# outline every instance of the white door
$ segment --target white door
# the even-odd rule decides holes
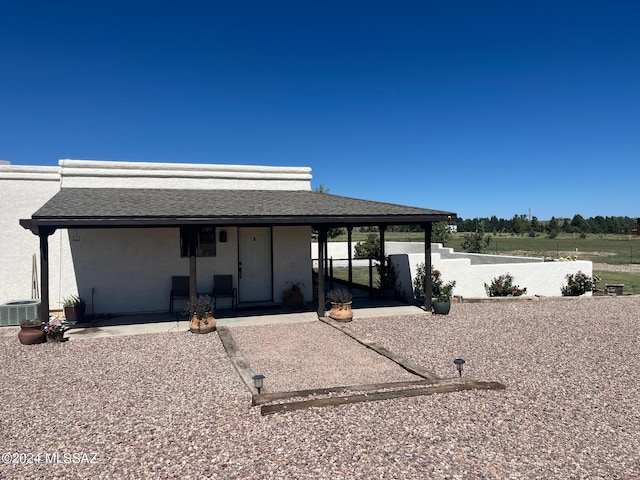
[[[239,229],[239,269],[239,302],[255,302],[272,301],[271,242],[270,227],[247,227]]]

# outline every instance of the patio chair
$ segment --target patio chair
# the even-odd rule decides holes
[[[238,302],[237,289],[233,285],[233,279],[232,275],[213,275],[213,288],[211,296],[214,298],[216,308],[217,306],[217,298],[231,298],[232,308],[236,309]]]
[[[170,313],[174,313],[174,300],[189,300],[189,284],[190,276],[172,276],[172,286],[170,294],[170,298],[169,309]]]

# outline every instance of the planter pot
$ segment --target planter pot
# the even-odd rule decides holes
[[[51,343],[59,343],[64,341],[64,332],[60,332],[58,333],[54,333],[46,334],[46,342]]]
[[[64,306],[64,314],[67,321],[71,323],[76,322],[82,322],[84,319],[86,306],[87,305],[84,304],[73,307]]]
[[[350,322],[353,317],[353,313],[351,309],[352,302],[342,303],[335,303],[331,302],[331,309],[329,312],[329,317],[337,321],[344,322]]]
[[[45,333],[42,331],[40,326],[22,326],[18,334],[18,338],[21,343],[25,345],[29,345],[43,343],[46,341]]]
[[[216,322],[213,314],[208,314],[205,318],[201,320],[197,318],[197,316],[193,315],[190,321],[190,332],[195,333],[205,334],[216,330]]]
[[[436,314],[442,314],[444,315],[449,314],[451,305],[451,304],[450,300],[449,302],[433,302],[432,305],[433,313]]]

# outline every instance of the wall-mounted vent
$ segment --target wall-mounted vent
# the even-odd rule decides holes
[[[41,301],[37,300],[23,300],[21,301],[15,301],[9,302],[0,306],[0,326],[6,326],[19,325],[22,320],[33,319],[38,317],[38,307]]]

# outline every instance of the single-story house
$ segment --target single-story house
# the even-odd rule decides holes
[[[288,281],[312,286],[311,229],[318,231],[319,253],[322,257],[329,227],[346,227],[349,233],[356,226],[380,226],[383,246],[385,226],[391,225],[420,224],[425,230],[425,262],[430,263],[431,223],[455,218],[455,213],[346,197],[311,190],[311,168],[231,165],[177,164],[74,160],[64,159],[55,167],[0,165],[0,200],[3,205],[0,222],[5,233],[0,256],[4,268],[0,276],[0,303],[31,297],[38,290],[41,317],[48,318],[49,310],[61,308],[64,297],[77,293],[87,300],[92,314],[167,311],[172,276],[181,275],[190,277],[190,295],[212,291],[214,274],[231,274],[240,305],[280,303]],[[318,310],[324,307],[324,271],[320,260],[318,298]],[[312,300],[313,290],[309,287],[303,291],[306,300]]]

